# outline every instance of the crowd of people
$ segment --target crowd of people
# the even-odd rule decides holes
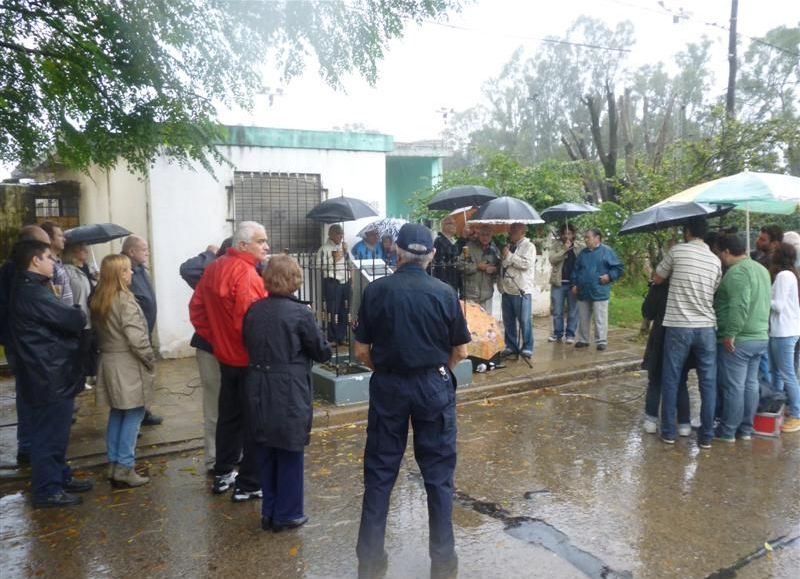
[[[691,368],[697,372],[700,396],[700,420],[696,442],[701,449],[710,449],[714,439],[727,443],[750,439],[754,433],[754,421],[761,398],[773,393],[783,393],[788,402],[786,418],[782,426],[782,432],[800,432],[800,390],[797,377],[797,346],[800,335],[800,293],[798,279],[797,245],[789,242],[793,238],[772,224],[761,229],[753,256],[747,255],[745,239],[733,232],[709,234],[706,219],[696,217],[684,225],[684,242],[673,246],[655,269],[650,290],[643,306],[643,316],[653,322],[643,362],[649,373],[645,407],[644,431],[658,434],[663,442],[674,445],[677,436],[691,436],[692,428],[687,379]]]
[[[73,478],[65,457],[76,406],[75,396],[94,385],[97,399],[110,407],[106,436],[109,480],[115,485],[138,486],[149,481],[135,471],[135,443],[152,397],[155,354],[150,341],[156,314],[153,288],[144,266],[149,253],[145,239],[131,235],[123,244],[121,254],[104,257],[99,272],[90,268],[88,247],[82,243],[67,244],[61,227],[52,222],[22,227],[10,258],[0,268],[0,338],[15,379],[17,420],[17,464],[30,464],[34,507],[56,507],[76,505],[83,501],[77,493],[92,490],[93,480]],[[150,414],[149,424],[159,424],[162,418]]]
[[[239,222],[232,237],[181,264],[180,274],[193,290],[189,311],[203,392],[205,459],[215,495],[230,492],[233,502],[262,500],[261,528],[278,533],[307,523],[303,498],[303,465],[313,417],[311,365],[331,359],[333,346],[349,340],[350,270],[357,259],[381,259],[395,266],[395,274],[375,280],[363,292],[352,342],[354,356],[373,371],[364,465],[365,490],[357,551],[360,577],[379,576],[388,561],[383,546],[389,498],[406,445],[409,422],[415,430],[415,452],[429,496],[431,576],[449,576],[457,566],[451,521],[455,443],[455,365],[465,358],[470,336],[459,299],[474,301],[491,313],[495,287],[500,291],[506,356],[533,357],[532,306],[537,249],[520,222],[510,225],[507,244],[497,247],[490,227],[467,228],[459,239],[452,219],[445,219],[437,238],[423,225],[406,224],[388,241],[372,231],[349,252],[341,225],[333,225],[317,255],[324,307],[331,315],[324,333],[312,309],[294,296],[304,283],[302,267],[289,254],[269,257],[268,232],[257,222]],[[0,268],[1,339],[17,381],[18,462],[31,462],[34,507],[55,507],[77,505],[94,481],[73,477],[65,459],[76,396],[93,380],[98,402],[110,408],[106,434],[109,482],[134,488],[150,481],[135,465],[136,439],[153,397],[155,354],[151,341],[157,313],[155,294],[145,265],[149,256],[146,240],[134,235],[125,239],[121,253],[105,256],[97,273],[91,269],[85,244],[65,245],[63,232],[56,224],[23,227],[9,261]],[[707,450],[714,439],[728,443],[751,438],[763,382],[789,402],[783,432],[800,432],[800,390],[797,379],[797,348],[800,337],[800,293],[797,270],[799,237],[773,226],[762,227],[753,256],[747,256],[744,238],[735,234],[709,234],[705,219],[692,219],[684,225],[684,242],[673,246],[655,269],[642,312],[652,325],[644,359],[648,374],[644,429],[669,444],[693,431],[687,381],[691,368],[697,371],[700,395],[698,446]],[[550,341],[585,349],[593,341],[599,351],[607,348],[610,288],[623,274],[623,265],[597,229],[587,229],[579,240],[574,226],[564,224],[550,249],[552,322]]]

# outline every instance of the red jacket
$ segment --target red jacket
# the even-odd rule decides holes
[[[263,282],[256,270],[257,259],[252,254],[230,248],[225,255],[207,266],[189,304],[190,319],[197,333],[212,345],[214,355],[221,363],[236,367],[246,367],[248,363],[248,354],[243,342],[242,330],[244,317],[251,304],[267,295]]]

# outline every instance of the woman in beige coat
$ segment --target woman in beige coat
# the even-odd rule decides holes
[[[130,486],[139,486],[149,482],[149,478],[138,475],[135,470],[135,448],[139,428],[147,406],[151,401],[154,377],[153,373],[155,356],[149,341],[147,324],[141,309],[129,289],[132,273],[130,260],[125,255],[109,255],[104,258],[101,265],[99,282],[91,302],[92,321],[96,332],[100,352],[97,373],[97,401],[108,405],[111,409],[106,433],[109,465],[108,476],[112,483]]]

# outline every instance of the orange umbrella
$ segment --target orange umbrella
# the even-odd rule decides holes
[[[469,220],[478,212],[478,207],[470,206],[457,209],[447,215],[454,218],[456,226],[456,232],[459,237],[463,237],[463,231],[467,223],[474,228],[487,225],[480,223],[469,223]],[[509,224],[493,224],[488,227],[490,227],[493,235],[501,233],[507,233],[509,229]]]
[[[472,340],[468,345],[468,354],[486,360],[491,359],[494,355],[503,350],[504,345],[502,332],[496,319],[478,304],[471,302],[461,302],[464,308],[465,316]]]

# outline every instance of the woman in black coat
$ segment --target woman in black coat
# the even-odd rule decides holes
[[[262,529],[276,532],[301,526],[307,522],[303,506],[303,470],[304,448],[308,443],[313,417],[311,371],[312,361],[323,362],[331,358],[331,348],[318,326],[311,309],[291,296],[302,284],[302,273],[296,261],[288,255],[276,255],[271,258],[262,275],[269,296],[256,302],[248,310],[244,321],[243,336],[250,358],[245,382],[247,422],[250,434],[258,447],[263,497],[262,502]]]

